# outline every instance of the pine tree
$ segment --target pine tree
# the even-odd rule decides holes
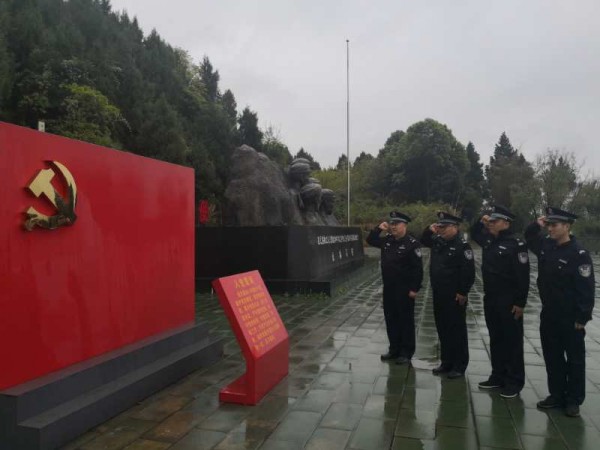
[[[230,121],[234,124],[237,122],[237,104],[234,95],[228,88],[223,94],[221,98],[221,104],[226,115]]]
[[[348,168],[348,159],[346,155],[347,154],[341,154],[341,155],[338,159],[338,161],[336,167],[337,170],[347,170]]]
[[[515,150],[505,132],[503,132],[500,137],[498,142],[495,146],[493,159],[497,160],[500,158],[507,158],[509,159],[517,156],[517,150]]]
[[[214,71],[209,59],[207,56],[205,56],[199,68],[199,75],[205,89],[206,98],[213,103],[217,101],[220,98],[219,85],[220,76],[218,71]]]
[[[539,190],[532,165],[525,159],[524,155],[514,148],[504,131],[494,149],[494,156],[490,157],[490,163],[485,169],[489,190],[490,202],[505,206],[518,216],[515,224],[517,228],[522,227],[539,202]]]
[[[239,134],[240,144],[245,144],[259,151],[262,149],[262,144],[263,134],[258,127],[258,118],[257,113],[250,110],[247,106],[242,113],[238,120],[239,126]]]

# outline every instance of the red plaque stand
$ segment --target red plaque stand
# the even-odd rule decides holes
[[[245,357],[247,369],[244,375],[220,391],[219,399],[223,402],[256,405],[266,393],[288,374],[289,343],[288,334],[258,271],[253,271],[213,280],[213,284]]]

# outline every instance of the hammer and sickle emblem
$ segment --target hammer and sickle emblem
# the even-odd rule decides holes
[[[24,224],[25,228],[30,232],[36,226],[48,229],[55,229],[61,226],[73,224],[77,218],[75,214],[75,209],[77,198],[77,189],[75,181],[70,171],[62,164],[56,161],[48,161],[54,168],[40,170],[34,178],[32,182],[27,186],[28,190],[37,198],[43,195],[50,201],[56,210],[57,214],[50,216],[44,215],[38,211],[33,207],[29,207],[25,214],[27,218]],[[69,197],[67,201],[57,192],[51,182],[57,172],[61,175],[66,185]]]

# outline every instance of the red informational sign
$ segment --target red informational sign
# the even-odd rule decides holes
[[[209,202],[206,200],[201,200],[199,204],[199,223],[203,225],[207,223],[210,217]]]
[[[71,365],[194,321],[194,174],[192,169],[0,122],[0,390],[34,379]]]
[[[213,284],[245,357],[247,368],[246,373],[239,379],[220,391],[220,401],[227,402],[254,405],[283,378],[288,374],[289,344],[288,334],[258,271],[253,271],[213,280]]]

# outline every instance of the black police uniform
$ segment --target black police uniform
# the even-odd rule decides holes
[[[446,240],[432,232],[428,227],[424,231],[421,237],[421,243],[425,246],[431,248],[430,269],[430,279],[433,292],[434,312],[435,321],[441,348],[441,372],[455,372],[461,375],[466,369],[469,361],[468,340],[466,322],[466,304],[460,305],[456,300],[456,293],[467,296],[474,282],[475,272],[473,254],[470,245],[457,234],[452,240]],[[457,224],[462,220],[447,213],[438,213],[439,223],[450,223]]]
[[[559,245],[548,236],[544,236],[539,223],[535,222],[526,227],[525,236],[530,248],[538,258],[538,276],[537,283],[542,303],[542,310],[540,320],[540,332],[543,352],[547,372],[549,392],[554,399],[567,405],[581,405],[585,397],[585,330],[575,330],[575,322],[584,325],[591,319],[595,301],[595,283],[592,259],[588,251],[582,248],[573,235],[567,243]],[[546,217],[549,222],[554,221],[572,222],[577,216],[555,208],[548,208]]]
[[[414,300],[409,297],[409,291],[418,292],[421,288],[423,273],[420,243],[414,238],[408,234],[397,240],[392,235],[380,236],[381,231],[377,226],[369,234],[366,240],[370,245],[381,248],[381,265],[383,284],[383,306],[389,345],[389,356],[411,359],[415,350]],[[410,217],[398,212],[391,212],[390,220],[410,221]]]
[[[471,238],[482,247],[482,271],[484,291],[484,311],[486,323],[489,332],[492,372],[488,382],[490,387],[495,386],[504,387],[506,393],[516,394],[522,390],[525,380],[523,345],[523,318],[515,319],[512,306],[525,307],[529,289],[530,269],[527,245],[523,240],[516,237],[510,229],[500,231],[497,237],[486,231],[483,223],[479,221],[471,227]],[[502,219],[512,222],[514,215],[504,208],[495,205],[490,219]]]

